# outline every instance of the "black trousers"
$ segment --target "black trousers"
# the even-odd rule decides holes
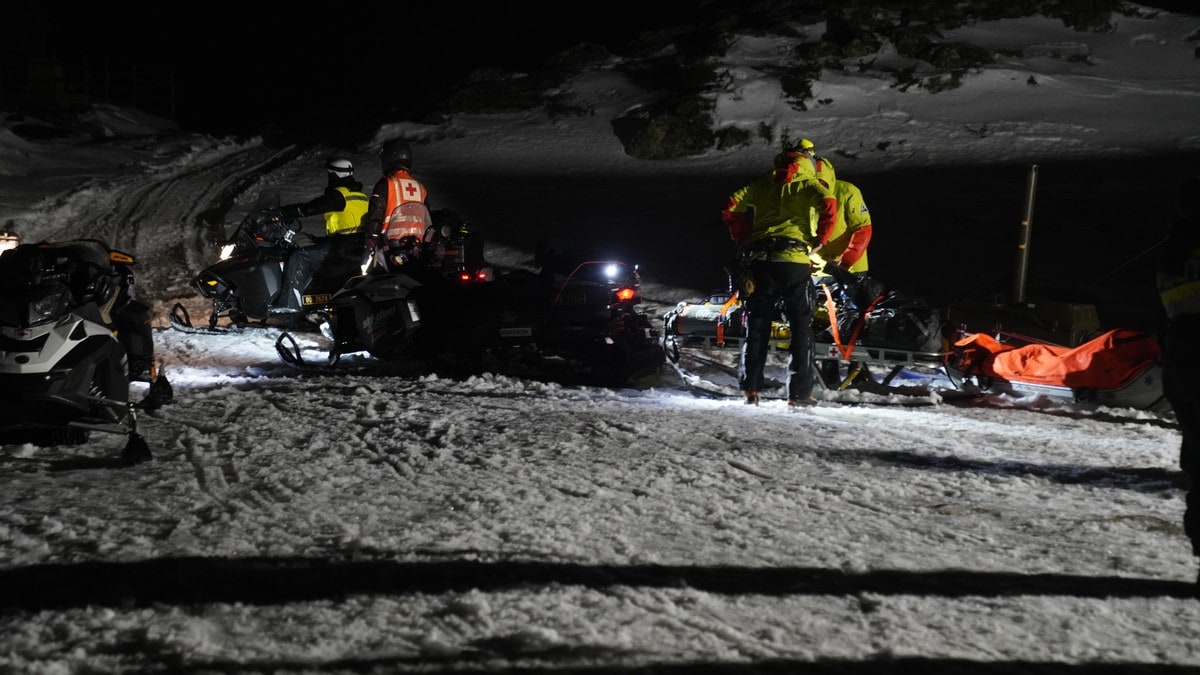
[[[1190,353],[1200,342],[1200,315],[1193,314],[1176,317],[1169,323],[1164,338],[1163,371],[1163,387],[1165,396],[1173,408],[1182,436],[1179,459],[1179,465],[1188,481],[1184,519],[1184,530],[1190,540],[1193,553],[1200,558],[1200,360]]]
[[[332,247],[332,237],[317,240],[314,244],[294,250],[289,256],[285,264],[280,292],[273,304],[274,307],[299,311],[303,309],[301,296],[329,255]]]
[[[772,321],[779,315],[780,307],[791,328],[789,351],[787,393],[789,400],[805,400],[811,396],[814,383],[813,322],[813,285],[810,268],[807,264],[784,262],[755,262],[750,266],[755,285],[753,293],[744,300],[746,324],[746,338],[742,348],[739,365],[739,386],[742,391],[761,391],[763,387],[763,373],[770,347]]]

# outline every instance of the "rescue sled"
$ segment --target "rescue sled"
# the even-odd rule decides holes
[[[927,392],[930,379],[946,380],[941,368],[948,357],[940,311],[918,298],[886,289],[881,283],[868,277],[840,281],[824,276],[818,278],[814,317],[814,349],[821,384],[828,390],[860,389],[879,393],[920,393],[914,388]],[[719,388],[736,388],[736,356],[745,338],[744,307],[736,291],[716,292],[698,303],[682,302],[663,316],[663,346],[668,360],[689,383],[705,379]],[[773,361],[785,362],[792,329],[781,313],[772,323],[771,341]]]
[[[1155,334],[1130,329],[1112,329],[1074,347],[1003,336],[999,339],[985,333],[961,334],[954,344],[944,369],[957,388],[1024,399],[1043,397],[1052,401],[1072,403],[1090,403],[1147,410],[1161,410],[1167,407],[1162,388],[1161,349]]]
[[[950,329],[937,310],[920,299],[886,290],[866,279],[860,288],[826,281],[817,285],[813,330],[819,389],[817,398],[837,399],[837,392],[851,389],[885,395],[905,394],[926,397],[934,391],[942,400],[1000,395],[1022,403],[1039,399],[1062,404],[1088,404],[1160,410],[1166,405],[1161,386],[1160,350],[1155,335],[1130,329],[1112,329],[1073,347],[1011,333],[970,331],[965,325]],[[725,395],[737,395],[736,369],[741,345],[745,338],[744,308],[736,292],[715,293],[698,303],[682,302],[663,316],[663,345],[668,360],[689,386]],[[781,316],[772,324],[771,349],[776,367],[785,362],[792,329]]]

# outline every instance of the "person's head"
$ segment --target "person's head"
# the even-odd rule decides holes
[[[353,178],[354,170],[353,164],[350,160],[343,158],[332,158],[326,161],[325,167],[328,173],[329,182],[332,184],[349,178]]]
[[[383,144],[380,154],[382,172],[386,175],[400,169],[411,170],[412,166],[412,156],[410,144],[405,139],[392,139]]]
[[[802,157],[812,158],[815,153],[815,148],[814,144],[810,139],[803,138],[793,143],[784,138],[781,151],[775,158],[775,165],[777,169],[784,168],[795,162]]]
[[[1186,179],[1179,185],[1176,204],[1178,215],[1182,217],[1189,218],[1200,214],[1200,174],[1196,174]]]

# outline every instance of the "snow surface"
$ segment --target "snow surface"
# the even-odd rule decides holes
[[[479,226],[497,265],[525,265],[539,239],[563,236],[609,242],[641,263],[649,313],[701,298],[723,281],[719,263],[732,252],[717,214],[727,193],[768,165],[775,146],[763,143],[679,161],[637,161],[625,155],[608,121],[643,99],[615,68],[584,73],[559,92],[596,114],[552,119],[543,112],[456,117],[441,125],[386,124],[367,147],[302,149],[165,131],[162,122],[129,110],[98,108],[93,137],[30,141],[0,127],[0,218],[28,241],[97,237],[138,256],[139,293],[155,309],[156,347],[175,389],[175,403],[138,418],[156,460],[132,467],[116,466],[121,439],[98,436],[84,446],[4,446],[0,452],[0,672],[343,672],[535,669],[810,669],[814,672],[973,671],[1014,672],[1200,665],[1200,603],[1192,596],[1197,563],[1181,530],[1184,494],[1172,414],[1001,398],[967,403],[822,391],[819,406],[793,415],[776,399],[757,407],[694,394],[669,367],[625,390],[582,387],[490,374],[459,380],[433,376],[298,373],[278,359],[271,330],[221,336],[187,335],[167,328],[166,313],[178,301],[206,317],[189,279],[215,258],[211,243],[242,216],[262,189],[278,189],[286,202],[308,199],[324,186],[322,159],[335,151],[352,157],[365,184],[374,184],[378,143],[397,134],[415,139],[416,173],[429,184],[434,205],[458,209]],[[943,185],[910,182],[930,170],[963,171],[964,200],[1009,200],[1004,214],[945,218],[1008,247],[1020,212],[1026,164],[1084,161],[1156,167],[1132,195],[1113,194],[1107,184],[1065,184],[1122,212],[1119,232],[1076,204],[1085,234],[1071,236],[1120,262],[1151,246],[1169,218],[1174,185],[1200,164],[1200,62],[1194,55],[1200,19],[1147,10],[1117,17],[1112,33],[1079,33],[1049,19],[990,20],[947,33],[1010,54],[949,92],[901,91],[876,75],[827,71],[813,89],[821,104],[801,113],[787,104],[769,68],[795,40],[742,36],[725,57],[732,80],[716,104],[720,123],[808,136],[834,158],[840,174],[892,206],[877,209],[873,270],[903,289],[915,232],[923,252],[939,255],[920,227],[934,227]],[[920,266],[953,273],[952,262],[1009,269],[1011,255],[971,249],[959,229],[959,251]],[[966,169],[980,165],[1012,168],[1002,184]],[[992,277],[968,270],[957,290],[991,287]],[[1054,251],[1055,268],[1090,269]],[[1136,250],[1103,248],[1138,233]],[[319,355],[321,337],[300,337],[304,349]]]

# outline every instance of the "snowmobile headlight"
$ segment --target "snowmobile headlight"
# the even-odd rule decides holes
[[[0,252],[15,248],[20,245],[20,236],[14,232],[6,228],[0,231]]]
[[[47,286],[40,286],[32,289],[27,307],[27,325],[32,326],[55,320],[67,312],[70,305],[71,295],[66,287],[56,284]]]
[[[223,261],[229,259],[232,255],[237,245],[233,243],[226,243],[221,246],[219,256],[219,260]]]

